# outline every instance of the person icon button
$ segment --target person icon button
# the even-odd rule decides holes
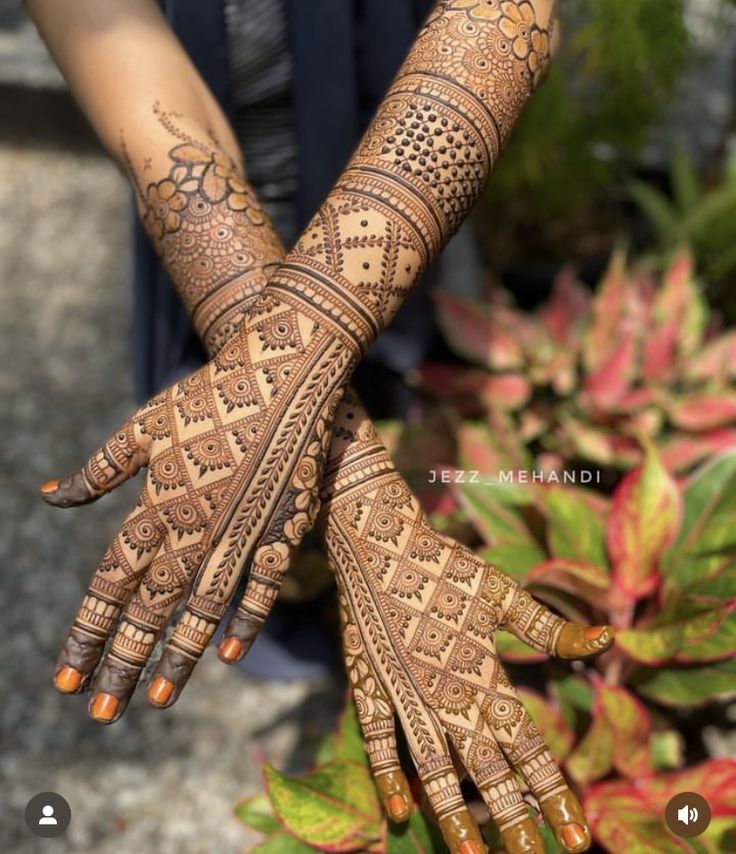
[[[31,798],[26,806],[25,819],[29,830],[37,836],[44,838],[52,838],[65,833],[71,821],[71,810],[67,801],[59,794],[52,792],[42,792]]]
[[[53,825],[58,826],[58,822],[54,815],[54,806],[47,804],[42,807],[42,816],[38,822],[39,826],[48,826]]]

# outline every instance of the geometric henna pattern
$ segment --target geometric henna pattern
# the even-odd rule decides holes
[[[535,20],[539,3],[456,0],[437,4],[349,168],[261,296],[267,268],[281,258],[281,247],[248,184],[213,145],[182,134],[172,116],[157,108],[158,117],[176,139],[169,176],[143,191],[146,225],[215,360],[148,403],[83,469],[63,483],[52,503],[69,504],[91,499],[148,465],[148,482],[138,504],[103,558],[59,662],[72,662],[86,675],[95,667],[104,643],[124,613],[97,681],[114,696],[146,663],[156,638],[191,584],[194,590],[158,670],[177,682],[190,671],[221,619],[248,555],[253,560],[250,581],[229,631],[247,644],[267,616],[292,552],[317,513],[319,482],[342,385],[359,355],[392,317],[415,280],[464,218],[480,192],[505,139],[547,62],[549,35]],[[370,759],[382,794],[404,795],[396,753],[392,714],[398,709],[426,791],[453,849],[476,839],[472,827],[451,822],[465,811],[448,745],[448,738],[474,778],[501,830],[524,828],[526,809],[511,769],[518,769],[544,809],[570,792],[500,666],[493,645],[493,631],[502,625],[543,651],[555,651],[564,624],[503,575],[485,565],[471,551],[434,533],[380,444],[353,394],[341,408],[322,497],[326,504],[326,540],[338,579],[347,661]],[[568,803],[568,821],[585,822],[578,808]],[[563,839],[566,850],[583,850],[582,843]]]

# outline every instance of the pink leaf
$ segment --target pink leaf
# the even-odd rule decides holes
[[[589,312],[591,299],[587,289],[578,284],[574,271],[570,268],[565,268],[555,280],[550,298],[539,314],[552,339],[559,345],[575,343],[580,325]]]
[[[736,393],[724,391],[720,394],[695,393],[670,401],[667,407],[669,416],[673,423],[680,428],[695,431],[708,430],[736,422]]]

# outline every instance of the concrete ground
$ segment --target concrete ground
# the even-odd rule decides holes
[[[95,563],[135,497],[136,485],[131,483],[95,505],[65,512],[41,503],[36,491],[40,482],[76,467],[131,409],[128,214],[126,187],[113,166],[87,143],[73,150],[37,140],[32,146],[21,136],[0,141],[0,560],[0,624],[4,630],[0,666],[0,851],[18,854],[227,854],[248,850],[258,838],[232,818],[236,800],[261,789],[261,766],[265,757],[281,768],[302,768],[338,701],[331,686],[262,683],[222,666],[213,654],[206,655],[178,706],[158,714],[138,698],[120,723],[105,729],[87,718],[84,699],[58,696],[51,684],[54,660]],[[51,790],[62,794],[72,806],[72,822],[65,839],[38,840],[28,832],[23,819],[25,804],[35,793]]]

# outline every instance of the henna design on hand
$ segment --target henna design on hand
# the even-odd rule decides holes
[[[422,240],[416,241],[417,232],[403,231],[389,221],[382,232],[375,224],[380,220],[374,215],[378,209],[383,213],[384,209],[379,205],[375,208],[363,203],[363,199],[369,197],[367,192],[358,205],[353,198],[350,204],[342,203],[330,207],[332,198],[322,210],[315,221],[313,232],[308,230],[293,257],[294,261],[291,270],[284,273],[279,282],[284,291],[284,297],[288,304],[293,305],[287,296],[292,294],[292,288],[303,284],[304,288],[300,296],[308,295],[308,300],[300,299],[295,310],[304,309],[304,301],[310,307],[318,306],[320,310],[326,308],[332,320],[347,321],[350,331],[356,334],[353,340],[359,348],[365,345],[364,340],[369,339],[375,329],[380,329],[391,315],[406,289],[400,284],[392,283],[392,279],[400,271],[401,263],[405,261],[403,271],[408,276],[415,275],[422,266],[421,262],[415,267],[406,259],[410,257],[422,259]],[[315,452],[315,458],[306,457],[302,459],[312,460],[292,484],[291,497],[294,501],[285,503],[289,508],[274,525],[269,526],[263,536],[261,547],[255,553],[255,579],[250,596],[246,596],[236,617],[229,627],[229,636],[221,648],[221,653],[224,658],[237,658],[244,650],[262,622],[275,595],[282,574],[287,564],[293,546],[313,517],[317,507],[314,494],[315,485],[319,480],[319,465],[316,459],[320,454],[323,456],[329,440],[329,431],[325,429],[315,431],[318,441],[312,443],[312,448]],[[191,151],[183,152],[179,150],[174,158],[176,164],[169,178],[174,188],[166,184],[163,188],[157,187],[158,194],[150,193],[151,202],[157,202],[158,216],[164,219],[164,229],[153,228],[153,223],[149,221],[149,228],[160,241],[159,248],[164,255],[170,268],[174,266],[173,260],[176,256],[182,243],[196,254],[197,248],[186,234],[188,229],[182,227],[182,212],[187,212],[189,205],[196,201],[197,196],[206,192],[210,195],[205,199],[213,210],[219,203],[221,211],[226,209],[225,219],[233,220],[245,211],[259,210],[256,203],[244,205],[239,211],[240,200],[233,207],[228,201],[235,192],[247,197],[247,186],[235,175],[235,181],[229,181],[228,175],[232,173],[232,164],[226,164],[222,157],[219,162],[212,155],[206,162],[200,162],[207,146],[201,146],[190,139],[182,142],[200,153],[194,156]],[[136,525],[128,526],[127,539],[123,537],[123,544],[130,550],[134,550],[137,556],[136,560],[131,560],[128,552],[122,551],[128,572],[127,578],[133,577],[134,581],[128,584],[127,589],[116,588],[113,597],[118,594],[123,598],[130,595],[130,591],[142,574],[146,580],[143,587],[149,584],[155,562],[152,558],[148,564],[148,570],[138,564],[141,558],[146,558],[154,549],[159,548],[168,555],[167,562],[162,562],[162,568],[155,567],[160,586],[164,581],[167,590],[172,593],[178,587],[180,599],[184,589],[181,583],[181,573],[177,583],[175,579],[177,575],[176,568],[181,568],[180,556],[172,564],[170,543],[178,538],[195,536],[208,528],[210,521],[193,514],[191,507],[182,511],[182,507],[169,507],[166,514],[155,502],[152,508],[143,497],[133,515]],[[414,691],[406,694],[402,702],[411,695],[416,698],[415,717],[419,722],[418,731],[424,731],[425,744],[429,744],[434,740],[434,751],[428,750],[429,759],[420,763],[420,770],[438,812],[447,839],[453,850],[460,850],[465,843],[472,843],[480,847],[479,836],[476,837],[477,829],[468,814],[466,823],[464,806],[460,798],[456,775],[446,755],[446,743],[442,724],[425,697],[414,686]],[[585,652],[592,654],[604,647],[610,641],[600,630],[597,635],[591,638],[586,637],[582,628],[567,623],[562,629],[551,615],[539,606],[535,608],[527,594],[516,590],[512,590],[501,583],[496,589],[492,583],[486,592],[488,601],[505,612],[511,629],[516,630],[528,641],[548,650],[556,644],[553,636],[557,636],[557,651],[567,647],[573,652]],[[174,700],[210,635],[215,623],[211,600],[205,595],[203,606],[204,615],[192,612],[190,603],[189,614],[197,619],[187,624],[187,631],[181,631],[181,649],[170,652],[159,667],[160,676],[154,681],[149,696],[161,706],[168,705]],[[51,490],[51,499],[54,504],[79,503],[82,498],[91,498],[133,473],[132,469],[146,461],[146,452],[150,451],[147,440],[141,441],[135,434],[135,426],[128,425],[129,433],[132,429],[134,443],[130,445],[120,459],[124,460],[125,466],[116,468],[116,463],[109,462],[116,459],[114,443],[109,443],[89,468],[96,470],[85,477],[78,474],[69,485],[65,484],[58,490]],[[237,317],[248,297],[248,290],[239,279],[239,275],[228,275],[226,271],[221,270],[213,279],[203,278],[199,287],[182,288],[190,297],[186,300],[189,305],[197,304],[201,300],[209,302],[209,288],[214,287],[219,290],[224,301],[221,305],[227,305],[227,311],[204,311],[195,315],[195,321],[200,332],[208,338],[209,347],[218,350],[229,337],[232,330],[228,328],[227,316],[231,309]],[[233,465],[223,461],[208,443],[217,437],[217,429],[212,435],[206,430],[199,430],[193,426],[197,439],[202,438],[200,445],[193,448],[192,456],[186,455],[192,465],[184,478],[185,482],[192,474],[192,467],[199,470],[199,478],[208,476],[214,485],[210,485],[210,494],[205,496],[211,508],[221,499],[220,492],[228,492],[225,481],[234,475]],[[259,316],[258,323],[250,323],[249,328],[252,334],[249,343],[256,336],[262,348],[261,353],[273,352],[273,354],[288,348],[297,346],[297,342],[294,325],[282,324],[286,308],[283,313],[274,307],[280,302],[266,299],[264,316]],[[512,850],[535,850],[536,842],[532,839],[531,832],[522,821],[515,821],[515,793],[513,788],[506,790],[501,785],[506,783],[505,778],[501,774],[501,782],[495,781],[497,787],[494,791],[501,791],[508,802],[504,810],[497,811],[500,820],[505,822],[507,841],[514,840]],[[448,199],[440,200],[440,213],[439,242],[441,243],[451,231],[457,225],[467,209],[467,198],[471,195],[462,188],[462,198],[454,199],[449,197],[458,194],[457,190],[448,190]],[[568,800],[559,793],[550,792],[538,781],[545,775],[537,773],[538,769],[532,767],[528,774],[537,778],[537,791],[549,810],[553,804],[561,805],[557,823],[553,819],[552,823],[556,830],[575,823],[578,814]],[[151,462],[149,467],[149,487],[152,482],[155,491],[160,492],[167,488],[180,489],[186,488],[186,483],[182,483],[182,477],[176,477],[176,466],[172,467],[170,459],[162,451],[160,463],[156,466]],[[118,614],[122,603],[118,604],[102,597],[89,603],[92,607],[87,608],[86,623],[84,619],[78,621],[77,629],[87,628],[96,625],[100,614],[108,633],[116,621],[115,608]],[[384,801],[390,813],[398,817],[402,814],[400,810],[392,809],[390,798],[405,796],[407,791],[402,783],[398,767],[392,767],[391,770],[376,769],[379,780],[379,789],[384,797]],[[413,532],[411,546],[408,553],[411,560],[430,561],[440,557],[441,551],[437,553],[437,545],[431,536],[427,537],[426,520],[421,524],[415,519],[419,529]],[[122,682],[123,686],[120,690],[132,690],[135,680],[130,684],[131,667],[129,661],[119,666],[114,660],[115,651],[113,643],[110,665],[106,662],[96,681],[105,685],[105,678],[112,686],[112,690],[116,692],[118,683]],[[358,283],[357,292],[360,298],[356,301],[345,302],[344,296],[334,287],[334,283],[343,284],[347,272],[355,272],[357,265],[356,258],[367,258],[359,264],[364,271],[371,271],[371,262],[368,258],[379,259],[377,275],[365,275]],[[225,394],[218,385],[217,389],[226,405],[227,414],[231,414],[237,407],[236,400],[247,406],[255,403],[251,386],[242,386],[242,375],[236,372],[242,366],[235,367],[235,378]],[[180,402],[179,417],[184,422],[184,426],[197,425],[211,417],[196,394]],[[151,642],[158,630],[159,620],[153,621],[155,625],[142,626],[145,616],[139,625],[133,625],[134,642],[131,649],[138,643],[142,645],[136,649],[142,659],[150,655]],[[228,567],[227,561],[235,554],[236,558],[242,553],[243,545],[236,540],[235,545],[230,544],[231,552],[223,554],[224,566],[215,571],[208,593],[218,594],[222,591],[219,583],[222,577],[237,572],[233,564]],[[401,533],[396,530],[396,520],[377,518],[371,533],[375,540],[382,543],[398,541]],[[61,660],[63,664],[65,659],[78,661],[77,654],[81,650],[90,648],[90,634],[84,631],[73,632]],[[100,717],[104,717],[112,709],[110,720],[118,717],[127,698],[123,698],[123,704],[114,709],[110,697],[113,701],[119,699],[113,695],[101,692],[96,695],[93,706],[99,706]],[[379,681],[380,670],[373,668],[365,652],[361,659],[372,675],[373,697],[383,697],[383,703],[390,707],[390,701]],[[430,630],[420,635],[415,651],[421,656],[436,654],[437,640]],[[412,597],[413,583],[405,571],[397,583],[394,593],[401,598]],[[354,222],[357,216],[363,217],[359,222],[361,229],[368,229],[368,233],[358,233],[358,238],[343,237],[344,223],[352,217]],[[205,176],[207,181],[214,180],[213,175],[229,187],[219,197],[219,202],[212,202],[217,194],[204,189]],[[451,708],[453,703],[457,705],[457,689],[451,690],[446,687],[432,699],[436,704],[438,696],[445,705]],[[262,252],[259,258],[265,259],[260,265],[256,262],[248,273],[257,290],[258,276],[262,274],[269,252]],[[382,723],[379,719],[373,722],[384,728],[382,738],[385,746],[384,755],[391,754],[391,740],[388,727],[388,720],[385,716]],[[451,619],[453,603],[451,597],[440,605],[435,616],[441,620]],[[82,677],[89,674],[100,652],[93,652],[90,657],[89,651],[83,661]],[[176,194],[183,191],[178,189],[173,179],[177,178],[191,195],[184,205]],[[185,283],[187,279],[186,271],[191,268],[191,259],[187,263],[181,262],[180,275],[174,279]],[[264,224],[258,215],[251,217],[246,212],[245,217],[249,221],[246,227],[252,229]],[[195,548],[191,553],[191,566],[187,568],[192,573],[201,559],[201,553]],[[74,668],[68,665],[57,673],[57,683],[63,683],[65,674],[74,673]],[[232,436],[239,448],[244,440],[242,430],[234,430]],[[121,566],[119,542],[115,542],[110,551],[117,554],[117,570]],[[339,561],[335,556],[341,554],[336,547],[333,551],[333,560],[338,567],[338,575],[344,575]],[[476,561],[474,572],[478,574],[489,570],[483,565],[478,566],[476,557],[469,554],[470,558]],[[356,403],[351,407],[342,407],[341,413],[345,412],[345,417],[354,416]],[[504,720],[505,708],[497,705],[495,713],[498,720]],[[144,523],[158,523],[163,512],[167,524],[162,526],[153,524],[153,529],[149,531],[149,525]],[[251,236],[251,242],[245,244],[252,250],[262,250]],[[298,500],[302,502],[307,511],[294,513]],[[459,560],[453,570],[456,575],[462,571],[463,562]],[[583,850],[578,841],[577,846],[565,844],[566,850]],[[155,432],[158,416],[147,419]],[[457,8],[468,7],[473,4],[441,4],[448,8],[453,5]],[[265,228],[259,239],[268,241],[269,229]],[[339,394],[335,393],[327,410],[333,409]],[[367,616],[355,610],[353,619],[357,621]],[[516,4],[505,3],[504,7],[517,6],[527,8],[529,3]],[[315,318],[314,314],[308,315],[316,322],[322,319],[322,314],[318,311]],[[328,275],[327,287],[320,289],[326,283],[320,278],[326,271]],[[449,125],[449,135],[457,133],[455,124]],[[361,168],[356,168],[351,178],[360,177]],[[420,230],[424,230],[423,238],[431,233],[425,227],[426,221]],[[131,670],[137,679],[138,662]],[[223,478],[219,478],[213,472],[223,471]],[[241,643],[238,636],[245,634],[245,643]],[[72,686],[76,677],[72,676],[67,685]],[[500,677],[496,687],[500,684],[508,690],[510,686],[504,686]],[[348,602],[347,610],[343,609],[344,615],[350,612],[350,606]],[[539,766],[543,769],[547,769],[546,760]],[[162,199],[168,203],[175,198],[174,204],[162,204]],[[226,655],[228,644],[233,656]],[[239,329],[238,336],[242,341],[243,330]],[[457,153],[454,157],[450,155],[453,163],[457,162]],[[216,217],[219,227],[223,226],[222,220]],[[180,162],[188,158],[188,166]],[[312,484],[309,489],[304,489],[306,483]],[[349,433],[349,425],[342,425]],[[512,717],[516,718],[518,711],[514,711]],[[360,477],[360,471],[356,470],[355,475]],[[382,710],[386,711],[387,706],[382,704]],[[451,185],[451,181],[447,180],[445,186]],[[79,689],[82,678],[75,687]],[[499,132],[499,139],[503,138],[503,133]],[[411,667],[405,671],[411,675]],[[487,791],[493,791],[488,783]],[[200,256],[206,261],[207,254]],[[142,525],[142,530],[138,530],[136,526]],[[165,222],[171,226],[166,230]],[[154,210],[153,204],[147,210]],[[198,188],[193,182],[199,181]],[[150,476],[155,467],[154,477]],[[218,166],[221,174],[216,174]],[[386,789],[382,788],[382,778]],[[159,400],[155,407],[164,401]],[[318,220],[320,231],[316,228]],[[498,601],[492,603],[494,596]],[[402,705],[401,711],[407,713]],[[429,28],[434,19],[430,19]],[[370,633],[361,636],[370,637]],[[275,315],[268,315],[275,310]],[[126,679],[129,684],[125,689]],[[365,625],[361,631],[366,632]],[[474,4],[479,7],[485,4]],[[152,414],[146,411],[147,417]],[[363,218],[367,222],[363,226]],[[213,459],[218,461],[212,465]],[[466,847],[464,851],[472,850]],[[361,720],[366,724],[362,715]],[[93,632],[93,646],[95,639]],[[285,534],[290,535],[284,539]],[[370,735],[367,740],[371,742]],[[386,186],[385,180],[382,187]]]

